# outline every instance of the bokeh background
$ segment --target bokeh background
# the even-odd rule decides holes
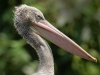
[[[49,44],[52,49],[53,54],[54,58],[55,68],[55,75],[100,75],[100,0],[0,0],[0,75],[29,75],[36,71],[37,67],[38,67],[39,63],[38,57],[34,49],[24,41],[20,35],[18,35],[18,34],[14,27],[13,19],[14,15],[13,13],[15,9],[14,7],[22,4],[26,4],[30,6],[33,6],[41,10],[48,21],[72,39],[83,48],[93,56],[97,58],[99,62],[95,63],[90,61],[88,61],[77,56],[71,54],[65,51],[48,41]]]

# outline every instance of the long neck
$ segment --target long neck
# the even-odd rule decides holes
[[[39,40],[42,44],[41,46],[36,49],[37,54],[38,54],[40,62],[40,64],[36,73],[36,74],[33,75],[42,75],[41,73],[43,73],[43,75],[49,75],[54,75],[54,67],[53,58],[51,50],[49,46],[42,38],[37,35]]]
[[[35,49],[39,57],[40,63],[40,64],[37,71],[32,75],[54,75],[54,66],[52,53],[50,48],[46,42],[38,35],[32,32],[32,30],[30,28],[28,23],[23,23],[25,24],[19,23],[21,21],[17,21],[15,17],[15,24],[14,25],[16,29],[21,36],[23,36],[23,37],[27,42],[28,43]]]

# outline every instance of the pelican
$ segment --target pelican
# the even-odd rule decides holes
[[[34,7],[28,6],[24,4],[25,5],[22,5],[15,7],[14,18],[14,26],[18,32],[27,42],[29,44],[36,50],[37,54],[39,57],[40,63],[38,68],[36,72],[33,74],[31,75],[54,75],[54,65],[52,52],[49,46],[46,41],[43,40],[40,36],[44,37],[45,38],[56,45],[65,50],[69,52],[70,53],[74,54],[81,57],[82,58],[92,61],[97,62],[97,59],[93,57],[83,49],[77,44],[64,34],[61,32],[47,21],[43,15],[41,11]]]

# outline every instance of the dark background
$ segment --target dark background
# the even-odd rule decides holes
[[[33,6],[39,9],[43,12],[46,19],[52,24],[72,39],[93,56],[97,58],[98,60],[98,62],[96,63],[83,59],[77,56],[71,54],[65,51],[48,41],[49,44],[52,49],[53,54],[54,58],[55,66],[55,75],[100,75],[100,0],[0,0],[0,75],[28,75],[32,73],[37,69],[39,62],[38,57],[34,49],[23,40],[22,37],[20,37],[14,27],[13,19],[14,15],[13,13],[15,9],[14,8],[14,7],[22,4],[26,4],[32,6]]]

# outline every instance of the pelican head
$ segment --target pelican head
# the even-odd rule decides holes
[[[32,33],[36,33],[34,34],[39,35],[45,38],[61,48],[71,53],[81,57],[82,58],[96,62],[97,62],[97,59],[93,57],[89,54],[83,49],[68,37],[64,34],[61,32],[47,21],[44,17],[41,11],[34,7],[31,7],[26,5],[22,5],[18,7],[16,7],[16,10],[14,14],[15,14],[15,20],[14,18],[15,23],[14,21],[15,24],[20,23],[20,26],[18,27],[21,27],[25,30],[18,29],[16,30],[24,32],[26,30],[27,30]],[[15,26],[16,27],[17,29],[17,26]],[[21,34],[20,32],[18,33]]]

